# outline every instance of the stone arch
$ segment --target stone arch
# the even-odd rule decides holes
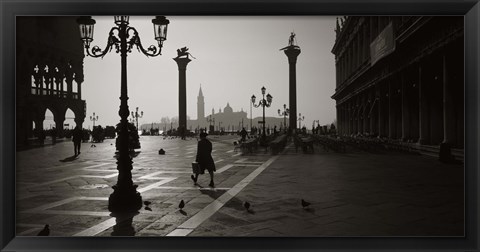
[[[44,111],[44,119],[42,123],[43,127],[43,129],[50,129],[54,127],[55,127],[55,119],[54,121],[55,115],[51,108],[47,107],[46,107]]]
[[[76,125],[75,120],[76,116],[74,111],[71,109],[67,107],[65,114],[64,129],[66,128],[71,129],[75,127]],[[68,124],[68,126],[65,126],[65,124]]]

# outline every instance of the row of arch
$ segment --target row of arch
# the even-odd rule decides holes
[[[71,64],[67,63],[65,66],[61,67],[53,65],[37,64],[34,66],[31,76],[31,95],[48,95],[62,98],[81,99],[81,85],[82,81],[75,72]]]

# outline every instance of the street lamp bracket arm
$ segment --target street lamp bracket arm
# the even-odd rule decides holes
[[[96,58],[100,58],[99,57],[103,58],[107,53],[111,51],[113,45],[115,45],[118,54],[119,50],[119,44],[120,40],[114,35],[115,33],[114,31],[120,32],[119,31],[118,27],[112,27],[109,33],[109,35],[107,45],[103,50],[98,46],[94,46],[90,49],[88,45],[85,45],[86,52],[88,56]]]
[[[128,43],[129,45],[129,49],[131,49],[134,45],[136,46],[138,51],[141,52],[148,57],[154,57],[160,55],[161,55],[161,46],[155,47],[157,46],[151,45],[146,49],[144,48],[142,44],[137,30],[133,27],[128,27],[127,30],[127,34],[129,34],[131,30],[133,33],[132,37]]]

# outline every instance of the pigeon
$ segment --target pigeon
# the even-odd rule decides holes
[[[151,211],[153,210],[149,207],[147,206],[143,209],[150,211]]]
[[[47,223],[44,228],[36,235],[39,236],[49,236],[50,232],[49,226]]]
[[[303,208],[305,208],[311,205],[311,203],[306,201],[303,199],[301,199],[301,204]]]
[[[151,202],[149,201],[144,201],[144,204],[147,206],[151,204]]]
[[[245,201],[243,205],[248,212],[250,208],[250,206],[251,206],[249,202]]]
[[[184,208],[185,204],[184,200],[180,200],[182,201],[179,203],[179,208],[182,209]]]

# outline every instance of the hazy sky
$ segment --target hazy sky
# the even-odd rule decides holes
[[[205,100],[205,115],[209,115],[213,107],[217,113],[219,108],[223,110],[228,101],[235,112],[244,109],[250,118],[250,97],[254,94],[258,100],[261,96],[261,87],[264,86],[273,97],[272,107],[266,109],[266,116],[278,116],[278,109],[288,102],[288,61],[286,55],[278,49],[287,46],[290,32],[294,31],[301,50],[297,63],[297,111],[304,115],[306,126],[312,125],[312,120],[320,120],[320,124],[330,124],[335,118],[335,102],[329,97],[334,93],[335,85],[334,56],[331,52],[335,38],[335,17],[223,17],[167,16],[170,21],[167,38],[164,44],[161,56],[150,58],[134,49],[127,57],[129,106],[131,112],[137,107],[144,112],[143,118],[139,119],[139,124],[160,122],[160,118],[166,116],[170,117],[178,116],[178,68],[173,58],[177,56],[176,49],[187,46],[194,58],[187,67],[187,115],[192,119],[197,119],[197,95],[201,84]],[[93,123],[88,119],[94,112],[100,117],[96,125],[114,125],[119,122],[118,112],[120,101],[120,55],[113,50],[102,59],[98,58],[85,57],[84,64],[85,81],[82,86],[82,97],[87,103],[87,116],[83,127],[87,128]],[[153,32],[152,17],[138,17],[132,16],[129,24],[137,29],[145,48],[156,43]],[[114,26],[113,17],[94,17],[96,21],[93,45],[104,47],[110,27]],[[253,108],[253,117],[259,117],[262,113],[261,108]]]

